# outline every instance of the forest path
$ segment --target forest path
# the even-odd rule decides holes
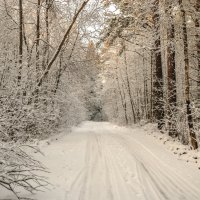
[[[49,175],[50,180],[53,184],[51,190],[43,193],[39,193],[34,197],[38,200],[131,200],[200,200],[200,171],[188,163],[178,160],[160,144],[150,136],[145,133],[141,128],[129,129],[124,127],[120,127],[106,122],[85,122],[73,129],[71,134],[66,135],[61,135],[41,144],[41,148],[45,155],[45,157],[38,154],[38,158],[48,167],[51,172]]]
[[[51,166],[54,171],[56,169],[55,175],[59,176],[57,187],[64,191],[63,195],[53,200],[56,200],[134,200],[200,200],[200,190],[197,182],[196,185],[194,179],[200,181],[200,172],[198,171],[198,176],[193,174],[194,170],[186,163],[179,161],[168,152],[164,150],[162,145],[149,140],[149,138],[139,129],[129,129],[108,123],[94,122],[85,122],[78,127],[74,128],[71,134],[70,134],[57,143],[58,145],[49,145],[48,156],[51,156],[57,166]],[[187,173],[190,177],[186,177]]]

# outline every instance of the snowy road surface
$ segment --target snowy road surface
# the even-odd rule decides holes
[[[171,153],[166,150],[149,136],[144,134],[140,129],[129,129],[117,126],[107,123],[85,122],[78,127],[73,129],[72,133],[68,135],[60,137],[55,141],[50,142],[50,145],[44,144],[42,148],[45,153],[45,157],[38,157],[51,169],[50,180],[54,185],[51,191],[38,194],[35,198],[39,200],[200,200],[200,170],[185,162],[176,159]]]

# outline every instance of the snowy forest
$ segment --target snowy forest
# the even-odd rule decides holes
[[[30,199],[41,200],[176,200],[200,200],[200,195],[200,84],[200,0],[11,0],[0,0],[0,200]]]

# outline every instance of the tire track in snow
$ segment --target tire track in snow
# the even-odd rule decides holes
[[[144,200],[199,200],[200,191],[196,187],[189,183],[172,168],[164,163],[145,146],[136,139],[131,136],[130,132],[123,134],[119,130],[115,130],[107,125],[106,127],[92,128],[86,132],[84,128],[84,134],[87,139],[87,143],[85,147],[85,162],[80,168],[81,170],[76,173],[75,177],[71,183],[71,187],[66,196],[65,200]],[[81,129],[79,129],[79,134],[81,134]]]
[[[142,193],[142,190],[138,191],[138,186],[138,182],[136,178],[132,179],[132,183],[128,185],[127,179],[126,181],[125,175],[127,171],[121,164],[117,158],[119,157],[119,154],[117,154],[122,147],[109,137],[105,135],[104,138],[105,143],[107,143],[104,147],[106,155],[109,168],[109,172],[111,180],[111,185],[113,192],[114,196],[114,200],[122,200],[120,199],[130,200],[134,199],[135,200],[139,200],[144,199],[144,197]],[[120,156],[120,161],[122,161],[128,157],[124,154]],[[126,160],[129,165],[131,166],[129,160]],[[108,140],[109,142],[111,144],[108,144]],[[135,186],[137,189],[134,189]]]
[[[81,200],[84,195],[85,188],[83,182],[84,184],[87,180],[88,175],[89,161],[90,157],[91,150],[90,152],[91,140],[91,134],[87,134],[87,135],[84,133],[86,135],[87,139],[86,145],[85,148],[85,156],[84,158],[85,162],[83,166],[79,166],[82,167],[82,170],[76,175],[74,179],[71,183],[70,190],[66,192],[65,199],[66,200]],[[80,151],[83,151],[83,149],[81,150],[80,148]],[[79,136],[77,135],[76,135],[77,137]]]
[[[141,181],[144,186],[144,193],[147,194],[147,193],[152,194],[156,192],[157,197],[153,197],[153,199],[169,200],[167,199],[174,200],[199,200],[199,190],[195,187],[189,183],[182,177],[173,171],[170,167],[164,163],[147,148],[142,144],[136,140],[132,137],[127,135],[121,135],[117,134],[115,137],[119,139],[119,141],[127,148],[127,152],[129,152],[136,158],[138,165],[138,172],[140,175]],[[147,196],[147,199],[152,200],[152,197]],[[154,189],[152,191],[152,185]],[[151,192],[148,192],[150,188]]]
[[[106,164],[103,152],[102,151],[101,138],[100,134],[98,137],[96,134],[87,133],[89,134],[89,139],[88,139],[86,155],[85,162],[85,167],[84,174],[80,180],[79,178],[79,182],[81,185],[81,189],[77,191],[76,185],[72,185],[72,189],[78,193],[77,197],[75,199],[74,196],[69,200],[90,200],[88,199],[94,200],[92,199],[99,200],[113,200],[110,188],[110,185],[108,177],[108,173]]]
[[[90,135],[86,135],[87,140],[85,145],[84,148],[86,149],[76,148],[80,151],[78,152],[85,151],[84,157],[85,163],[85,165],[79,167],[82,168],[74,175],[74,179],[70,182],[70,188],[65,193],[65,200],[79,200],[80,198],[81,193],[83,186],[82,184],[86,178],[87,163],[89,158],[89,152],[90,154],[89,148],[91,140],[90,139]],[[78,134],[77,134],[73,137],[79,137],[81,136],[80,133]]]

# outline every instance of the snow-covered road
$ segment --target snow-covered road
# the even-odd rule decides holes
[[[35,197],[39,200],[200,200],[200,194],[200,171],[189,164],[178,160],[171,154],[149,136],[145,134],[139,129],[129,129],[121,127],[108,123],[85,122],[78,127],[73,129],[72,133],[58,138],[58,140],[53,140],[49,145],[43,144],[43,150],[45,153],[45,158],[38,156],[51,170],[50,180],[54,185],[51,191],[40,193]]]

